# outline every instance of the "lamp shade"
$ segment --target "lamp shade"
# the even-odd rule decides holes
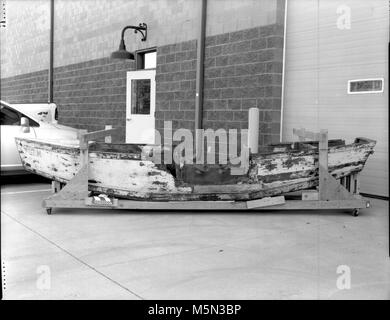
[[[121,39],[120,45],[118,50],[113,52],[111,55],[111,58],[116,59],[127,59],[134,60],[134,55],[126,50],[125,44],[123,39]]]

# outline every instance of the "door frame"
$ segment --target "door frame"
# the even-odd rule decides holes
[[[130,121],[136,120],[138,118],[147,117],[151,117],[154,119],[153,124],[153,129],[155,129],[155,122],[156,100],[156,69],[142,69],[144,70],[128,71],[126,77],[126,116],[125,135],[125,139],[126,143],[131,143],[128,140],[128,135],[129,125]],[[138,114],[132,114],[131,111],[132,96],[131,92],[132,88],[131,83],[132,80],[141,80],[144,79],[150,79],[151,83],[150,94],[150,115]],[[155,136],[154,139],[151,144],[154,144],[155,140]]]

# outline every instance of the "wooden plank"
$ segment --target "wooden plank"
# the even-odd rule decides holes
[[[67,183],[60,191],[48,197],[43,203],[43,207],[51,207],[47,205],[47,201],[53,202],[65,200],[71,202],[75,200],[80,200],[80,199],[84,200],[88,195],[88,170],[87,166],[83,166],[80,170],[74,177],[74,178]]]
[[[194,193],[204,194],[211,193],[247,193],[256,191],[260,191],[264,188],[261,183],[255,184],[241,183],[243,184],[238,184],[216,185],[194,185],[193,190]]]
[[[156,203],[151,202],[147,205],[152,205],[165,210],[241,210],[245,209],[245,202],[233,201],[170,201],[163,203],[164,202]],[[160,203],[163,206],[159,206]],[[139,203],[137,206],[139,207]]]
[[[105,136],[105,143],[111,143],[112,141],[112,137],[111,135],[109,136]],[[112,125],[106,125],[105,127],[105,131],[106,130],[112,129]]]
[[[136,210],[154,210],[158,211],[163,210],[180,210],[203,211],[217,211],[221,210],[225,211],[238,210],[247,210],[245,201],[240,202],[230,201],[166,201],[162,202],[124,200],[118,199],[118,203],[117,206],[109,207],[97,206],[92,208],[101,209],[113,209]],[[46,199],[44,202],[44,207],[75,208],[90,208],[92,207],[85,204],[85,199],[67,200],[58,200],[54,201],[50,199]]]
[[[51,199],[50,197],[44,200],[43,199],[42,206],[44,208],[67,208],[82,209],[86,209],[87,207],[85,204],[85,200],[83,199],[66,200],[64,199]]]
[[[344,178],[346,178],[346,182],[345,189],[349,192],[351,192],[351,175],[348,175]]]
[[[161,202],[154,202],[126,200],[118,200],[118,207],[93,207],[97,209],[114,209],[137,210],[190,210],[194,212],[197,211],[235,211],[240,210],[244,211],[248,210],[246,202],[242,201],[209,201]],[[320,201],[287,200],[284,204],[282,204],[264,207],[258,207],[251,209],[255,211],[291,210],[309,210],[332,209],[344,209],[365,208],[369,208],[369,201],[358,197],[352,200]],[[85,199],[67,200],[55,200],[48,199],[44,201],[45,207],[80,208],[91,208],[85,204]]]
[[[241,154],[241,158],[243,163],[241,163],[240,167],[236,167],[236,166],[231,167],[231,175],[235,176],[246,175],[250,167],[250,163],[249,161],[250,155],[250,151],[248,147],[249,146],[243,145],[245,146],[242,146]]]
[[[54,194],[60,191],[61,189],[61,183],[57,181],[52,181],[51,186],[52,193]]]
[[[80,140],[82,140],[86,142],[92,140],[99,139],[97,138],[102,138],[107,136],[111,136],[111,135],[119,132],[119,128],[111,128],[113,129],[101,130],[83,134],[81,135]]]
[[[288,201],[283,205],[278,205],[267,208],[269,210],[305,210],[340,209],[344,209],[365,208],[369,208],[369,201],[364,199],[354,198],[356,199],[344,200],[332,200],[328,201],[324,200],[316,200],[310,201],[294,200]]]
[[[119,200],[118,204],[118,208],[122,209],[143,210],[189,210],[193,211],[202,210],[200,211],[209,210],[241,210],[246,209],[245,201],[178,201],[143,201],[123,200]]]
[[[302,200],[305,201],[315,200],[319,200],[319,195],[318,191],[314,190],[303,190],[302,193]]]
[[[357,173],[355,174],[356,186],[355,194],[359,195],[360,193],[360,175],[361,174]]]
[[[323,171],[323,177],[324,181],[322,187],[321,184],[319,190],[320,192],[319,199],[328,201],[329,200],[349,200],[354,198],[353,194],[351,193],[332,176],[328,173]]]
[[[248,201],[246,203],[248,209],[252,209],[256,208],[267,207],[276,205],[280,205],[285,203],[285,199],[284,196],[279,196],[275,197],[268,197],[260,199]]]
[[[350,185],[349,192],[353,194],[355,194],[355,179],[353,174],[351,174],[350,177]]]
[[[326,130],[321,130],[319,138],[319,193],[319,199],[322,200],[330,200],[327,193],[328,189],[326,187],[328,175],[328,134]]]
[[[88,134],[88,131],[84,129],[79,129],[77,133],[77,139],[78,139],[80,140],[82,136],[86,134],[87,132]]]
[[[312,140],[316,141],[320,139],[320,135],[318,133],[310,132],[312,131],[307,131],[303,128],[298,129],[294,128],[293,129],[293,134],[297,136],[299,136],[298,137],[300,141],[304,141],[306,139]]]
[[[88,166],[88,147],[86,146],[82,146],[84,147],[80,147],[80,162],[81,166]]]

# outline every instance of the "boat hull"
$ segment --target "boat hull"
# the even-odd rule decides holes
[[[91,145],[89,152],[88,190],[121,198],[136,200],[168,201],[209,200],[251,200],[310,188],[318,185],[318,147],[308,145],[304,148],[293,149],[287,144],[272,147],[268,152],[250,155],[249,165],[246,172],[240,175],[232,175],[232,165],[198,165],[170,166],[153,162],[143,147],[135,145],[115,144],[97,144]],[[64,145],[20,138],[15,139],[22,163],[26,170],[53,180],[66,183],[72,179],[80,169],[80,151],[78,145]],[[328,168],[331,175],[338,179],[362,170],[375,145],[375,141],[357,139],[354,144],[330,146],[328,156]]]

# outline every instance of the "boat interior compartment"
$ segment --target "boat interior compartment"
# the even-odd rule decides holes
[[[164,159],[172,159],[174,150],[177,145],[173,145],[172,147],[163,147],[156,145],[127,144],[125,143],[111,143],[95,142],[90,144],[89,148],[89,152],[112,153],[118,154],[119,157],[129,157],[140,158],[142,154],[152,159],[157,156],[156,152],[159,152],[158,158],[161,158],[161,163],[164,164]],[[318,141],[296,141],[294,142],[285,142],[275,143],[264,146],[260,146],[258,153],[249,155],[262,155],[278,153],[293,152],[291,153],[306,151],[313,151],[318,152]],[[334,148],[347,146],[344,139],[330,139],[328,142],[328,148]],[[356,138],[353,144],[364,144],[374,141],[367,138]],[[163,155],[168,152],[171,153],[168,158]],[[216,161],[218,164],[218,153],[216,150]]]
[[[260,148],[260,153],[267,153],[288,152],[295,152],[313,150],[317,150],[319,142],[317,141],[297,141],[293,142],[286,142],[274,143]],[[345,140],[339,139],[328,140],[328,147],[334,147],[345,146]]]
[[[173,145],[172,148],[166,147],[162,148],[158,145],[127,144],[125,143],[112,143],[94,142],[89,147],[90,152],[124,153],[127,154],[137,154],[141,155],[146,149],[149,153],[160,149],[161,155],[161,159],[164,159],[164,152],[170,152],[172,153],[177,145]],[[301,142],[297,141],[295,142],[287,142],[275,143],[260,147],[258,154],[267,153],[274,153],[294,151],[305,151],[318,149],[318,141],[307,141]],[[339,139],[328,140],[328,146],[331,147],[345,146],[345,140]],[[368,142],[363,138],[357,138],[354,143],[363,143]],[[217,152],[216,153],[216,159],[218,159]],[[148,155],[151,157],[154,155],[150,154]]]

